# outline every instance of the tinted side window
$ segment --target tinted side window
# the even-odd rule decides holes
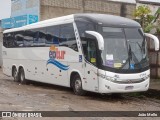
[[[94,39],[90,39],[92,40],[87,40],[88,44],[87,45],[87,50],[86,59],[93,64],[96,65],[97,60],[96,57],[97,59],[96,50],[96,43]]]
[[[92,23],[88,22],[84,21],[86,22],[78,21],[76,23],[78,30],[81,40],[82,48],[83,48],[83,52],[85,57],[87,56],[87,41],[92,39],[96,39],[94,37],[90,35],[85,33],[85,31],[88,31],[86,30],[91,31],[95,31],[94,25]]]
[[[23,47],[44,47],[45,46],[46,38],[46,32],[45,34],[46,30],[45,28],[41,28],[39,29],[27,30],[23,32]]]
[[[94,24],[93,24],[89,22],[85,22],[77,21],[76,23],[79,33],[81,39],[84,39],[86,36],[85,30],[86,32],[87,30],[90,31],[95,31]]]
[[[24,45],[24,31],[18,31],[20,32],[15,32],[15,41],[16,43],[15,47],[23,47]]]
[[[60,35],[60,27],[58,26],[50,26],[52,27],[47,27],[46,38],[46,46],[50,46],[52,44],[56,45],[54,46],[59,46],[59,41],[60,37],[59,39]]]
[[[33,42],[35,34],[35,32],[31,30],[28,30],[24,31],[24,33],[23,37],[24,43],[23,47],[29,47],[33,46]]]
[[[7,34],[3,34],[3,46],[6,47],[7,47]]]
[[[64,25],[58,26],[53,26],[42,28],[28,30],[15,32],[16,33],[8,33],[4,34],[4,41],[3,43],[5,47],[40,47],[48,47],[52,44],[54,44],[56,46],[65,46],[70,48],[76,51],[78,51],[77,43],[76,40],[74,31],[73,24],[66,24]]]
[[[5,47],[10,48],[16,47],[15,46],[16,42],[15,44],[15,38],[14,33],[7,33],[5,34],[4,35],[4,39],[3,43]]]
[[[33,32],[33,46],[42,47],[46,46],[46,28],[41,28],[39,29],[34,29]]]
[[[60,36],[61,39],[59,41],[59,45],[61,46],[65,46],[70,48],[76,51],[78,51],[77,42],[75,36],[74,27],[73,29],[73,24],[64,24],[66,25],[61,25],[61,29]]]

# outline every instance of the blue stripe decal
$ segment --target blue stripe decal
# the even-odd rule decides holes
[[[47,66],[48,64],[52,64],[56,66],[62,70],[68,70],[69,68],[69,66],[64,65],[61,63],[53,59],[49,59],[47,62]]]

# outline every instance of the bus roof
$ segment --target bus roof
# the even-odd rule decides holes
[[[4,31],[3,33],[13,32],[18,31],[31,29],[40,28],[48,26],[51,26],[61,22],[62,23],[63,22],[64,24],[66,20],[66,23],[68,21],[73,22],[74,20],[74,16],[72,15],[74,14],[70,15],[59,17],[46,20],[35,23],[21,27],[17,28],[9,29]]]
[[[78,20],[87,20],[95,23],[96,24],[103,24],[107,26],[111,26],[115,27],[113,26],[120,27],[141,27],[139,23],[133,20],[126,18],[118,16],[112,15],[103,14],[89,13],[84,13],[80,14],[74,14],[66,16],[55,18],[50,19],[42,21],[28,25],[18,28],[8,29],[10,30],[5,30],[3,33],[13,32],[18,31],[30,29],[39,28],[43,27],[48,26],[54,25],[59,22],[63,23],[64,22],[65,24],[65,21],[69,21],[73,22],[75,20],[73,19]]]
[[[81,20],[86,19],[86,20],[94,22],[94,23],[103,24],[107,26],[123,27],[141,27],[141,25],[137,22],[133,20],[126,18],[118,16],[105,14],[96,14],[92,13],[94,14],[90,13],[89,14],[85,13],[87,14],[75,14],[75,20],[78,19],[76,20]]]

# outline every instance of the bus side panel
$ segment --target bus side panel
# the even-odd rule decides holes
[[[64,61],[67,61],[68,62],[68,66],[67,64],[68,68],[66,70],[62,70],[62,73],[66,71],[67,71],[67,76],[64,77],[62,81],[67,87],[70,87],[70,77],[73,71],[74,72],[78,72],[76,73],[81,74],[83,71],[82,66],[82,62],[80,60],[80,56],[81,58],[80,52],[78,52],[70,48],[66,47],[65,47],[61,50],[65,51]]]
[[[49,55],[50,48],[44,48],[46,49],[40,48],[44,50],[40,52],[42,53],[37,52],[40,50],[35,51],[34,48],[32,51],[37,54],[37,56],[39,56],[38,54],[40,54],[42,58],[44,58],[41,60],[31,61],[27,63],[31,63],[33,65],[28,66],[31,72],[26,77],[29,79],[36,81],[58,85],[69,87],[70,87],[70,74],[73,72],[78,71],[83,72],[83,69],[79,69],[82,67],[82,63],[79,63],[79,52],[77,52],[67,47],[55,47],[58,48],[58,52],[63,52],[65,53],[64,56],[61,56],[61,59],[54,59],[51,63],[46,63],[50,60]],[[56,61],[56,64],[53,62],[54,61]],[[62,65],[59,66],[59,64],[60,64]],[[45,60],[43,60],[43,59],[45,58]],[[57,63],[58,65],[56,65]],[[25,66],[27,66],[26,64]],[[64,67],[65,66],[67,67]]]
[[[26,78],[31,80],[38,81],[40,82],[53,84],[58,85],[67,86],[67,83],[69,82],[64,82],[64,78],[66,78],[68,74],[68,71],[66,70],[62,70],[52,63],[46,63],[50,60],[49,56],[50,48],[48,47],[45,47],[41,48],[30,48],[31,50],[28,49],[28,52],[25,54],[29,53],[31,54],[27,56],[27,62],[25,62],[23,63],[26,68]],[[66,61],[62,60],[55,60],[58,62],[64,65],[67,65],[68,67],[68,63]],[[60,50],[64,48],[59,48],[59,51],[62,51]],[[55,61],[54,59],[53,61]]]
[[[4,69],[4,73],[11,76],[11,70],[13,65],[14,65],[18,68],[17,69],[21,66],[24,68],[25,74],[26,79],[36,81],[58,85],[70,87],[70,73],[74,71],[84,71],[78,69],[82,67],[81,63],[79,63],[79,52],[77,52],[67,47],[58,47],[59,51],[65,51],[65,54],[63,59],[56,59],[56,61],[65,66],[69,66],[68,67],[67,69],[62,69],[53,64],[47,64],[47,62],[50,58],[49,59],[49,54],[50,48],[48,47],[32,47],[28,48],[8,48],[5,50],[7,54],[8,55],[4,56],[4,68],[8,68],[9,69]],[[69,75],[68,76],[68,71],[70,71]]]
[[[10,66],[12,66],[11,62],[12,63],[11,61],[13,60],[3,58],[3,73],[8,76],[12,76],[12,69],[11,71],[12,67]]]
[[[71,62],[69,63],[70,68],[68,72],[68,79],[69,81],[68,84],[70,86],[70,83],[72,80],[71,80],[71,75],[72,75],[72,73],[77,73],[80,76],[82,83],[82,87],[84,88],[85,85],[85,82],[84,82],[84,72],[83,71],[84,71],[83,63],[82,62]],[[74,80],[74,79],[73,79]],[[71,80],[71,81],[70,81]]]
[[[5,47],[2,47],[2,51],[3,61],[3,73],[8,76],[12,76],[12,66],[16,64],[13,64],[13,59],[10,58],[12,57],[8,57],[13,55],[10,55],[10,49],[6,49]],[[17,67],[17,66],[16,65],[16,67]]]

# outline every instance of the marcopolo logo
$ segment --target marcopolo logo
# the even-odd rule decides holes
[[[64,51],[57,50],[59,49],[57,48],[53,45],[50,47],[49,56],[50,59],[47,61],[47,66],[48,64],[52,64],[56,66],[62,70],[68,70],[69,68],[69,66],[65,65],[64,65],[58,61],[56,60],[64,60],[65,58],[65,56],[66,52]]]

